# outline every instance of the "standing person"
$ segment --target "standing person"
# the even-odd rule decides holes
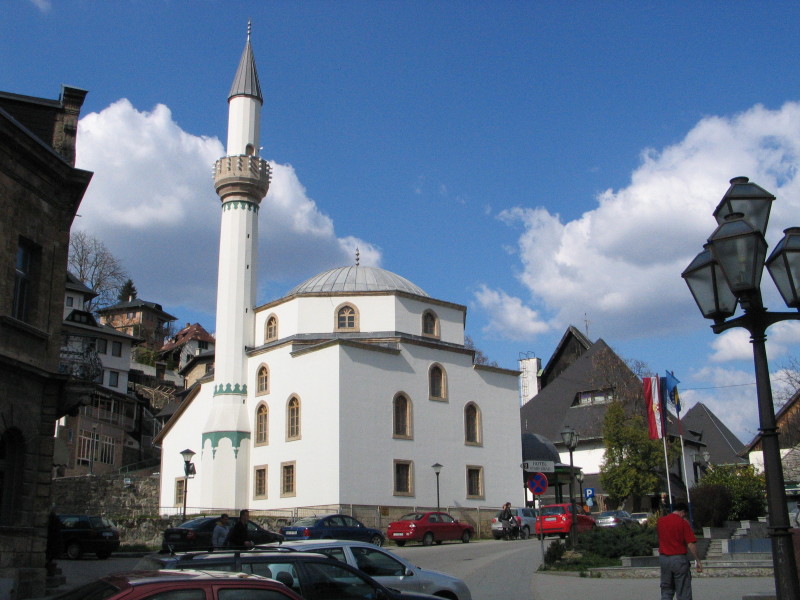
[[[225,545],[229,530],[228,528],[229,518],[228,513],[222,513],[220,519],[216,524],[212,534],[212,545],[214,549],[223,548]]]
[[[690,560],[687,556],[687,551],[691,553],[695,560],[696,568],[698,573],[702,573],[702,566],[696,547],[696,538],[687,519],[688,511],[688,505],[684,502],[676,502],[673,507],[673,512],[658,519],[657,524],[657,529],[659,544],[659,560],[661,572],[661,579],[660,584],[662,600],[673,600],[673,596],[680,600],[692,600]]]
[[[254,545],[250,538],[250,534],[248,526],[249,520],[249,510],[245,509],[242,509],[239,514],[239,518],[232,528],[228,537],[228,546],[238,548],[252,548]]]

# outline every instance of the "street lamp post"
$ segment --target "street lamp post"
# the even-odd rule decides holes
[[[195,467],[191,460],[196,453],[190,449],[186,449],[180,453],[184,461],[184,470],[185,474],[183,494],[183,519],[185,522],[186,516],[187,493],[188,485],[188,479],[195,474]]]
[[[570,457],[570,468],[569,491],[571,516],[570,537],[571,548],[574,550],[576,543],[575,535],[577,516],[575,508],[574,495],[574,488],[573,484],[574,474],[573,453],[577,445],[579,437],[578,433],[569,425],[565,425],[560,433],[564,444],[568,448]]]
[[[437,511],[441,510],[440,509],[440,496],[439,477],[441,470],[444,466],[437,462],[432,465],[432,468],[436,476],[436,499]]]
[[[712,331],[717,334],[739,326],[749,332],[753,347],[760,431],[765,473],[768,510],[768,528],[771,539],[776,592],[778,600],[792,600],[800,598],[800,593],[785,492],[784,480],[765,343],[767,327],[778,322],[800,319],[800,313],[770,312],[764,307],[760,287],[761,277],[766,266],[787,306],[800,309],[800,228],[789,228],[770,256],[766,258],[767,244],[764,237],[774,196],[745,177],[731,179],[731,186],[714,212],[718,225],[701,252],[682,273],[703,316],[714,321]],[[745,313],[732,319],[738,303]]]
[[[579,497],[582,507],[584,503],[583,488],[584,475],[582,470],[579,470],[575,477],[579,484]]]

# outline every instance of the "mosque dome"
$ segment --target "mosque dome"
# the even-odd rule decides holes
[[[287,296],[321,293],[387,292],[397,291],[427,297],[426,292],[408,280],[394,273],[380,268],[357,265],[332,269],[319,274],[298,285],[288,292]]]

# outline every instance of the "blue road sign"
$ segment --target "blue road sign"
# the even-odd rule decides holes
[[[586,500],[587,499],[589,499],[594,498],[595,494],[595,492],[594,488],[585,488],[584,492]]]

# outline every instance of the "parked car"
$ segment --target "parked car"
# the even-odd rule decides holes
[[[180,552],[194,550],[213,550],[211,539],[214,527],[219,520],[219,516],[213,517],[200,517],[189,520],[176,527],[168,528],[164,531],[161,552]],[[284,538],[279,534],[265,529],[254,522],[249,520],[248,525],[251,540],[256,544],[264,544],[280,541]],[[231,518],[228,523],[228,528],[232,527],[236,520]]]
[[[135,568],[178,570],[226,571],[270,577],[282,583],[306,600],[350,599],[417,600],[442,600],[427,594],[416,592],[405,592],[389,589],[360,570],[329,556],[317,553],[295,551],[279,548],[240,551],[232,550],[218,550],[210,552],[181,553],[176,555],[154,554],[142,558]]]
[[[612,527],[616,526],[638,524],[638,523],[628,512],[621,510],[612,510],[599,513],[596,517],[596,522],[599,527]]]
[[[303,600],[303,598],[279,582],[259,576],[244,576],[239,573],[209,573],[190,571],[138,571],[140,572],[121,573],[108,576],[49,598],[49,600],[115,600],[119,599],[132,600],[178,598],[186,599],[199,597],[205,600],[224,600],[234,598],[250,598],[262,600]]]
[[[82,515],[69,515],[58,515],[63,550],[70,559],[79,559],[85,553],[94,553],[100,559],[106,559],[120,547],[120,534],[111,521],[102,516]]]
[[[650,517],[650,513],[644,512],[637,512],[635,513],[631,513],[630,517],[635,520],[641,525],[646,525]]]
[[[403,547],[407,541],[418,541],[427,546],[435,543],[440,544],[446,540],[460,540],[467,544],[474,535],[474,529],[470,524],[460,522],[449,514],[444,512],[433,511],[431,512],[419,512],[409,513],[403,516],[397,521],[391,522],[388,527],[387,534],[388,538],[393,540],[397,545]]]
[[[453,600],[471,600],[471,593],[465,582],[449,575],[421,568],[383,548],[377,548],[368,543],[343,540],[309,540],[284,542],[281,547],[328,555],[357,568],[388,588],[404,591],[422,592]]]
[[[368,542],[379,547],[384,543],[385,539],[381,531],[367,527],[362,523],[349,515],[339,514],[330,514],[332,515],[304,517],[287,526],[281,527],[280,532],[286,540],[329,539],[344,539]]]
[[[535,524],[538,511],[532,508],[510,508],[515,517],[520,528],[520,538],[527,539],[535,530]],[[503,511],[501,509],[492,519],[490,527],[492,535],[496,541],[503,537],[503,525],[499,518]]]
[[[541,506],[539,510],[539,515],[536,521],[536,533],[540,538],[552,535],[557,535],[564,539],[569,533],[572,526],[573,518],[577,518],[576,523],[576,531],[579,533],[595,528],[596,524],[594,518],[584,513],[577,507],[568,503]]]

